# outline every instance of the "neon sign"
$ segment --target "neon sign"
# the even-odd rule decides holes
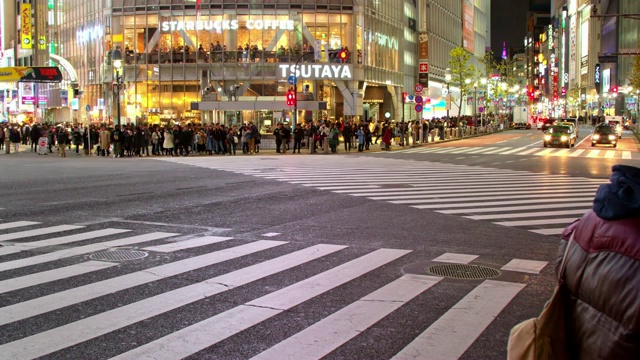
[[[294,73],[296,77],[320,79],[338,79],[349,80],[353,79],[351,66],[347,64],[334,65],[324,64],[306,64],[298,65],[297,71],[295,65],[281,64],[279,68],[281,72],[281,77],[285,78]]]
[[[226,30],[237,30],[239,27],[239,20],[214,20],[202,21],[165,21],[161,23],[161,29],[163,32],[178,31],[185,31],[203,30],[210,31],[215,30],[219,31]],[[247,20],[245,25],[248,30],[294,30],[294,20]]]

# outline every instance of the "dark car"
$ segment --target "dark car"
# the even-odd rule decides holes
[[[553,125],[545,132],[544,136],[543,147],[552,146],[561,146],[569,148],[575,145],[576,141],[576,137],[572,127],[568,126],[560,125]]]
[[[591,136],[591,146],[595,146],[598,144],[605,144],[612,145],[614,148],[617,147],[618,140],[619,140],[616,129],[612,126],[608,124],[598,124],[594,130]]]

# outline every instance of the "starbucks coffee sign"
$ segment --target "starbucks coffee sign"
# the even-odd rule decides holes
[[[297,70],[295,65],[281,64],[279,66],[280,78],[286,78],[291,74],[303,79],[324,79],[347,80],[352,80],[353,78],[352,64],[302,64],[297,66]]]
[[[211,31],[215,30],[219,31],[226,30],[237,30],[239,27],[239,20],[208,20],[206,21],[165,21],[161,23],[161,28],[162,32],[179,31],[190,31],[199,30]],[[255,20],[247,20],[245,24],[246,28],[250,30],[294,30],[294,21],[285,19],[283,20],[264,20],[259,19]]]

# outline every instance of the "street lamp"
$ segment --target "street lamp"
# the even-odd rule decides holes
[[[123,56],[121,51],[118,46],[113,51],[111,57],[113,66],[115,70],[116,99],[117,109],[117,115],[115,125],[118,126],[120,125],[120,119],[121,115],[120,106],[120,90],[122,83],[122,76],[120,75],[120,71],[122,68],[122,64]]]
[[[449,91],[449,86],[450,82],[452,79],[452,71],[450,68],[446,68],[445,73],[445,80],[447,91],[447,93],[445,101],[447,113],[447,119],[449,119],[449,113],[451,105],[451,95]]]

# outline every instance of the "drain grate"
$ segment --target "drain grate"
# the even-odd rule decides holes
[[[115,249],[113,250],[109,250],[93,254],[89,256],[92,260],[107,261],[123,261],[136,260],[144,258],[148,256],[148,253],[142,251],[123,249]]]
[[[426,272],[430,274],[444,277],[460,279],[487,279],[496,277],[502,274],[501,272],[492,268],[483,266],[462,264],[446,264],[442,265],[436,265],[426,268]]]

